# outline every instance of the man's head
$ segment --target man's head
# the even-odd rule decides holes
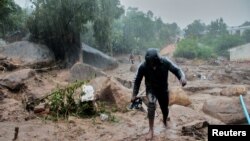
[[[160,57],[157,49],[153,48],[149,48],[146,53],[145,58],[147,64],[148,64],[152,67],[157,67],[155,66],[159,65],[160,61]]]

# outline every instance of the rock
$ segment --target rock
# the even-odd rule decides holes
[[[26,41],[18,41],[20,42],[16,42],[0,47],[0,53],[1,55],[6,57],[10,60],[14,60],[20,64],[18,65],[24,66],[28,65],[35,66],[39,65],[41,66],[45,66],[52,63],[55,59],[54,55],[49,49],[47,46],[33,43]]]
[[[45,111],[46,108],[45,103],[40,103],[39,105],[35,106],[34,111],[34,113],[40,113],[44,111]]]
[[[193,136],[197,139],[199,140],[202,139],[204,140],[207,136],[208,133],[207,130],[208,132],[207,128],[209,124],[207,121],[197,121],[197,120],[193,122],[187,124],[182,127],[182,134],[185,136],[190,136],[194,137]]]
[[[98,100],[104,101],[113,105],[119,110],[122,112],[126,111],[127,110],[126,108],[130,101],[132,91],[125,87],[112,77],[99,77],[91,81],[90,82],[90,86],[91,84],[94,88],[97,101]]]
[[[70,70],[70,81],[74,81],[81,80],[79,81],[84,80],[90,80],[99,76],[106,76],[106,74],[105,73],[101,71],[96,68],[86,64],[81,63],[77,62],[79,63],[74,64]]]
[[[18,70],[7,74],[4,76],[0,78],[0,85],[4,86],[11,90],[18,90],[24,86],[24,81],[30,78],[35,75],[35,71],[31,69],[21,69],[23,70]]]
[[[132,64],[130,68],[131,73],[132,72],[136,72],[137,70],[137,66],[134,64]]]
[[[118,81],[124,86],[130,89],[131,87],[132,89],[132,84],[133,84],[131,80],[127,80],[117,77],[116,78],[117,82]]]
[[[170,105],[169,111],[170,109],[169,115],[170,113],[169,117],[171,118],[171,122],[175,123],[177,127],[181,127],[180,128],[184,125],[192,122],[197,120],[198,121],[205,121],[205,119],[199,112],[195,111],[192,109],[188,107],[186,107],[179,105],[172,105],[171,107]]]
[[[69,123],[77,123],[75,122],[79,119],[77,117],[73,116],[68,116],[68,119]]]
[[[178,105],[187,106],[191,104],[191,102],[188,96],[183,89],[182,89],[178,87],[173,87],[175,88],[170,88],[169,91],[169,105],[177,104]]]
[[[83,43],[82,44],[83,60],[84,63],[94,66],[101,69],[113,69],[117,67],[118,67],[118,62],[113,58],[96,49],[89,46]]]
[[[0,101],[4,100],[5,97],[6,99],[6,97],[2,91],[0,89]]]
[[[247,91],[247,87],[243,85],[233,85],[231,86],[230,86],[221,90],[220,94],[224,96],[233,96],[246,95],[248,90]]]
[[[232,97],[233,98],[225,97],[219,97],[216,99],[211,99],[206,101],[203,106],[202,110],[207,114],[218,119],[227,124],[233,124],[242,123],[246,120],[245,119],[242,108],[240,103],[240,99],[237,97],[238,98]],[[245,103],[250,103],[250,97],[245,97],[244,100]],[[249,112],[250,108],[248,105],[248,110]]]

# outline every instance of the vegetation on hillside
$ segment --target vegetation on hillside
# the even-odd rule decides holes
[[[198,58],[201,59],[205,59],[214,58],[217,56],[223,56],[228,58],[229,54],[228,49],[232,48],[245,43],[250,42],[250,30],[246,30],[241,34],[229,34],[227,30],[227,26],[224,22],[222,18],[216,20],[211,22],[210,24],[206,26],[205,24],[198,20],[195,20],[194,22],[187,26],[188,27],[184,30],[185,32],[185,38],[178,43],[176,52],[173,54],[177,57],[182,57],[190,59]],[[246,24],[248,23],[244,23],[244,25]]]

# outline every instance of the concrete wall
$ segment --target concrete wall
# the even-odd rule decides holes
[[[233,27],[228,27],[227,29],[230,35],[231,34],[232,35],[237,34],[242,35],[245,30],[249,30],[250,28],[250,26],[237,26]]]
[[[230,54],[230,61],[250,61],[250,43],[244,45],[242,45],[235,48],[229,50]]]

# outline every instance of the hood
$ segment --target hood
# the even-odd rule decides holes
[[[152,67],[154,67],[160,64],[160,57],[157,49],[153,48],[149,48],[146,53],[145,57],[146,63]]]

